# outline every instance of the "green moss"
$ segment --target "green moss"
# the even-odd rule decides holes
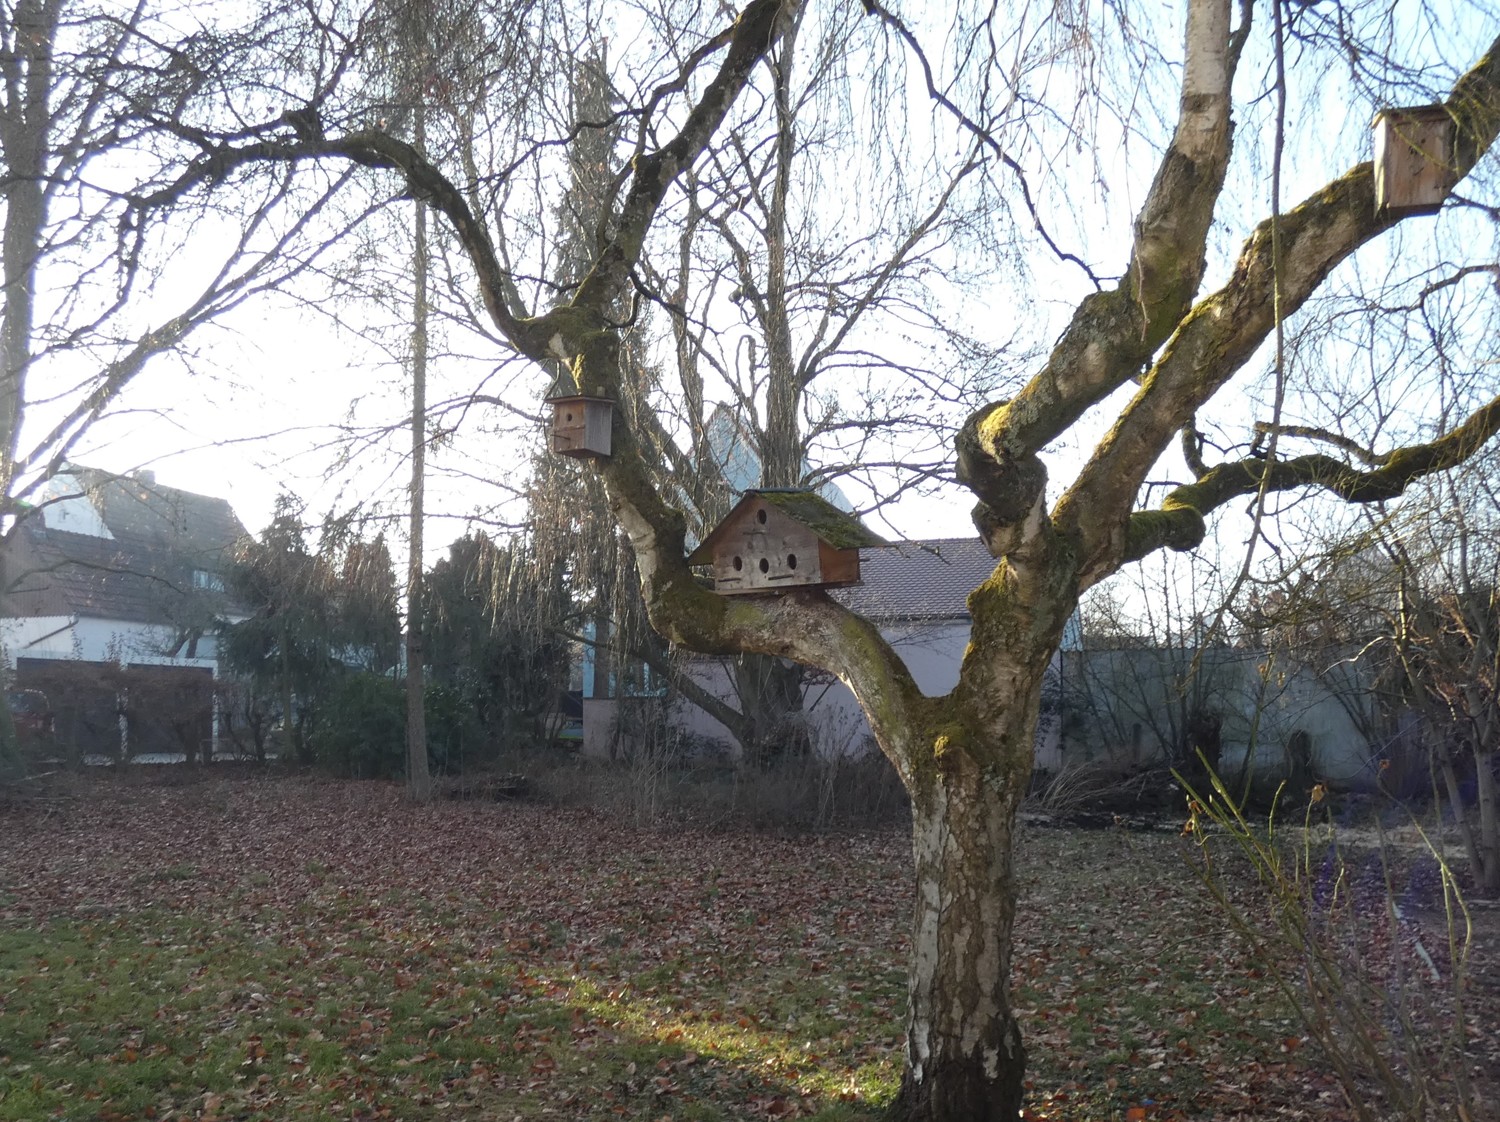
[[[582,393],[597,393],[613,398],[618,391],[619,365],[619,340],[616,330],[606,328],[589,331],[576,340],[573,376]]]
[[[956,750],[968,740],[968,731],[959,723],[950,723],[942,727],[933,738],[933,756],[940,760],[952,750]]]
[[[1179,502],[1174,503],[1169,499],[1163,510],[1140,511],[1131,515],[1127,523],[1126,558],[1138,558],[1163,545],[1178,551],[1192,550],[1201,544],[1206,532],[1206,524],[1202,515],[1190,504]]]
[[[707,653],[716,653],[722,645],[721,636],[726,626],[726,618],[736,606],[748,611],[752,605],[737,605],[701,586],[689,574],[685,577],[675,576],[655,586],[648,606],[653,621],[665,624],[674,640]]]
[[[982,447],[993,447],[1001,440],[1012,419],[1012,409],[1016,402],[1008,401],[998,403],[988,409],[975,425],[975,432]],[[1032,399],[1022,398],[1022,410]]]
[[[732,523],[742,508],[751,504],[763,504],[776,509],[810,530],[823,541],[837,549],[881,547],[891,544],[869,530],[854,516],[843,511],[813,491],[802,489],[757,489],[748,491],[741,501],[720,525],[720,529]],[[691,563],[705,563],[710,559],[712,545],[720,534],[717,527],[694,553]]]

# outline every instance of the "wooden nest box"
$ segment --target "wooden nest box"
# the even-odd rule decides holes
[[[1374,170],[1377,213],[1396,217],[1437,213],[1456,184],[1453,119],[1445,105],[1425,106],[1382,110],[1374,120]]]
[[[551,448],[556,453],[578,458],[608,458],[612,451],[611,429],[614,404],[609,398],[575,394],[547,398],[547,403],[553,406]]]
[[[812,491],[796,489],[750,490],[689,558],[690,565],[711,565],[715,591],[727,594],[750,594],[782,591],[794,587],[839,587],[860,584],[860,548],[889,545],[858,521]]]

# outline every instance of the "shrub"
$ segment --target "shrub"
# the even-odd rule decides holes
[[[356,778],[399,778],[405,775],[406,702],[404,682],[384,675],[356,672],[341,676],[328,691],[311,737],[317,764],[335,775]],[[494,765],[496,753],[477,714],[474,698],[462,685],[430,683],[424,693],[429,764],[433,773],[454,775]]]
[[[371,673],[354,672],[342,676],[328,689],[311,737],[315,760],[322,767],[337,775],[356,778],[396,778],[405,775],[405,704],[403,684],[391,678]]]
[[[1414,819],[1409,823],[1420,843],[1417,863],[1394,850],[1377,814],[1378,839],[1374,849],[1351,844],[1336,825],[1321,783],[1290,824],[1279,821],[1274,811],[1264,825],[1248,820],[1223,782],[1211,776],[1211,788],[1189,792],[1189,818],[1183,833],[1195,843],[1194,861],[1214,901],[1288,1002],[1333,1069],[1354,1116],[1363,1122],[1423,1122],[1438,1118],[1478,1118],[1467,1040],[1472,1028],[1465,1006],[1471,931],[1469,916],[1455,877],[1437,846]],[[1445,920],[1437,939],[1430,939],[1406,913],[1402,879],[1410,892],[1422,887]]]
[[[493,763],[495,754],[479,716],[477,703],[472,691],[463,685],[437,682],[427,684],[424,696],[427,740],[430,767],[437,773],[455,775],[481,768]]]

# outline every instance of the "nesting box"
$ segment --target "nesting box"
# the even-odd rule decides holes
[[[547,402],[553,406],[552,450],[559,454],[582,458],[597,457],[608,458],[612,451],[611,427],[614,403],[610,399],[584,395],[548,397]]]
[[[795,587],[841,587],[860,583],[859,548],[889,545],[854,518],[811,491],[762,489],[749,491],[688,559],[691,564],[711,565],[715,591],[728,594],[748,594],[780,591]]]
[[[1397,217],[1436,213],[1457,183],[1454,159],[1454,122],[1447,108],[1441,105],[1382,110],[1374,121],[1374,169],[1377,212]]]

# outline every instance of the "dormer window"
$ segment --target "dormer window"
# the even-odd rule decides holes
[[[193,587],[198,590],[217,592],[224,592],[225,588],[223,580],[219,574],[206,570],[198,569],[193,572]]]

